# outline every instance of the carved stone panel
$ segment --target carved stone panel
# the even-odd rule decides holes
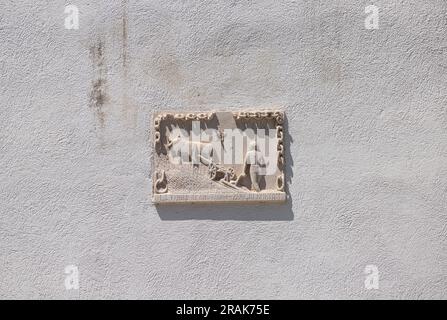
[[[153,203],[198,202],[277,202],[286,200],[284,169],[285,162],[284,145],[284,115],[283,111],[255,110],[257,111],[225,112],[174,113],[167,112],[155,113],[153,117],[153,142],[154,146],[153,173]]]

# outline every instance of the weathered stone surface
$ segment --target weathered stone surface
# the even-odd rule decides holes
[[[265,202],[286,201],[284,181],[284,112],[278,111],[257,110],[259,111],[221,112],[156,113],[153,120],[154,161],[153,166],[153,202],[158,203],[201,202]]]

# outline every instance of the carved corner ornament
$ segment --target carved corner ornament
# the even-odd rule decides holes
[[[272,110],[256,110],[252,111],[203,112],[181,113],[160,112],[153,115],[153,144],[154,150],[152,184],[153,194],[152,199],[154,203],[235,202],[282,202],[286,200],[284,166],[285,168],[284,125],[284,112]]]

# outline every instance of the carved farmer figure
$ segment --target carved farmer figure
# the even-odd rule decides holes
[[[265,170],[266,164],[263,154],[259,151],[257,147],[256,142],[251,142],[250,144],[244,160],[244,164],[243,173],[239,175],[239,176],[236,182],[236,186],[244,186],[248,188],[257,192],[261,191],[260,190],[259,181],[265,174]]]

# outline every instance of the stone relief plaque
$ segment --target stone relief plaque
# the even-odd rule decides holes
[[[153,134],[154,154],[152,166],[153,203],[208,202],[277,202],[286,201],[284,169],[285,162],[284,145],[284,113],[280,111],[256,110],[257,111],[178,113],[162,112],[153,114]]]

